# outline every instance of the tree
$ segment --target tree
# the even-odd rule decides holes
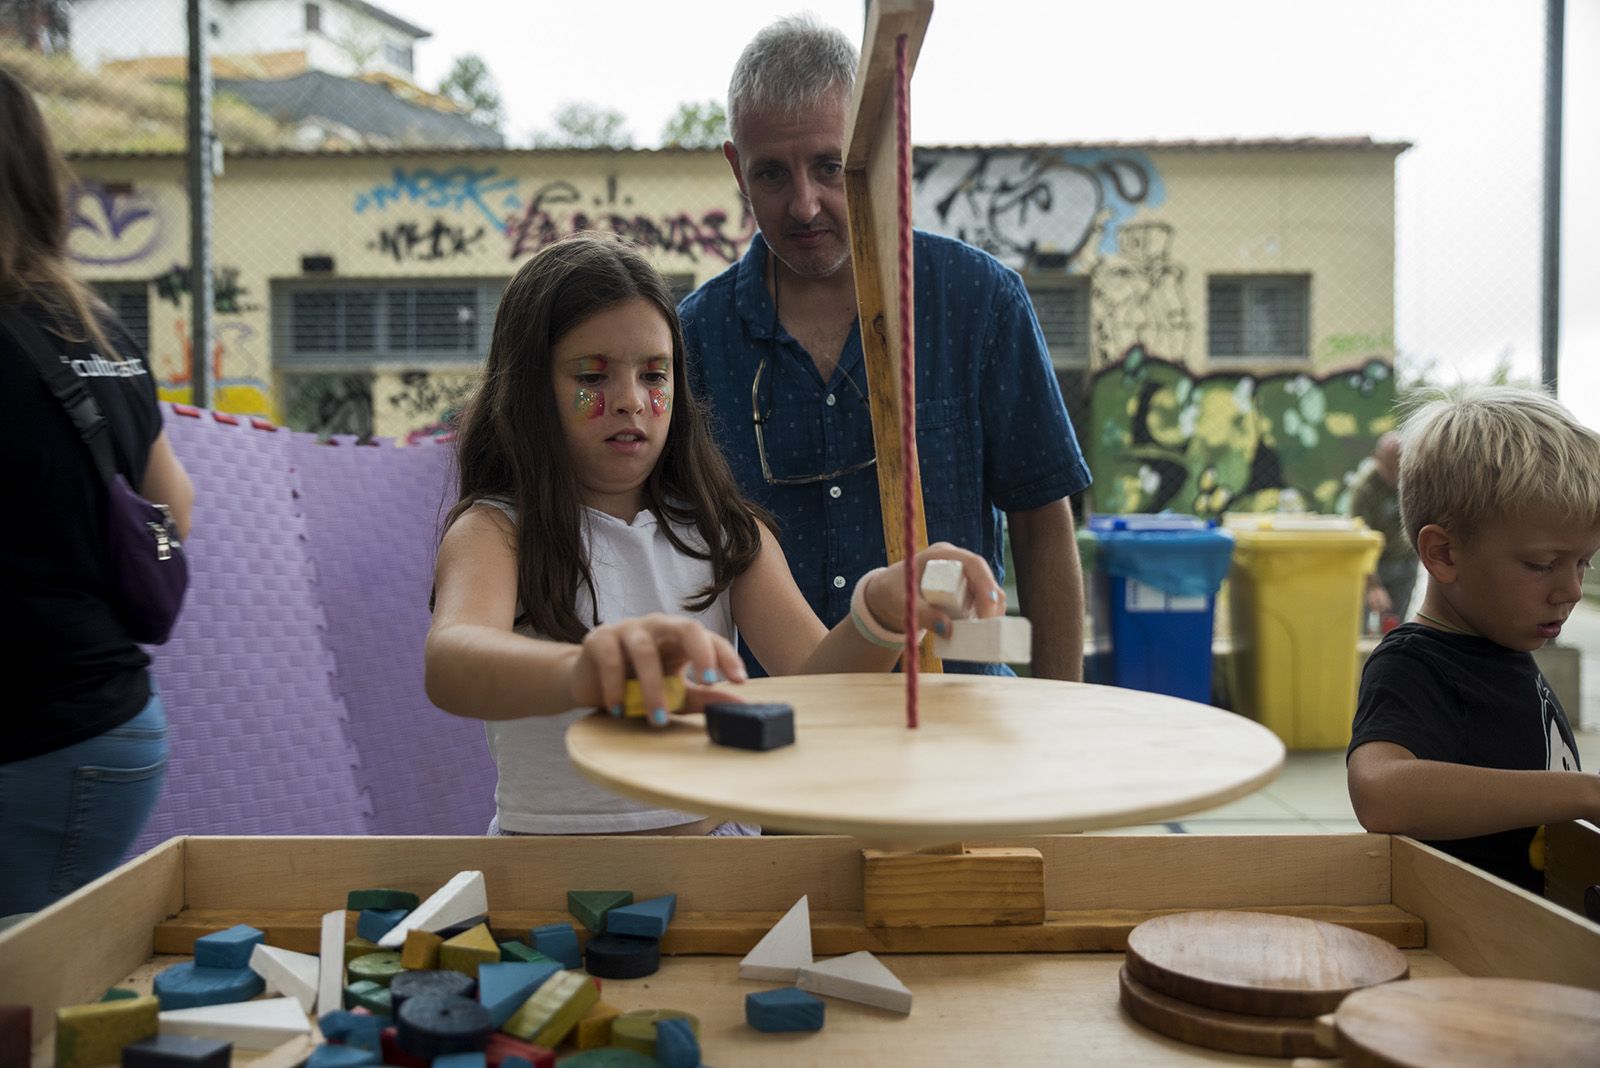
[[[633,137],[626,127],[626,120],[621,112],[586,101],[568,102],[558,108],[552,118],[554,129],[535,131],[532,138],[533,147],[548,148],[628,148],[633,146]]]
[[[0,26],[11,30],[26,49],[48,54],[66,51],[70,35],[70,4],[65,0],[0,0]]]
[[[453,101],[465,111],[469,119],[498,131],[502,129],[504,116],[501,97],[496,82],[483,59],[475,54],[466,54],[457,58],[448,75],[440,83],[437,92]]]
[[[729,137],[726,110],[720,101],[708,100],[703,102],[683,102],[665,124],[661,134],[661,142],[664,147],[699,148],[719,148]]]

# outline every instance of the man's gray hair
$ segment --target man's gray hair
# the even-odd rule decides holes
[[[805,110],[838,88],[851,91],[858,62],[857,48],[843,32],[808,13],[783,18],[762,29],[743,50],[735,66],[728,92],[729,131],[735,144],[739,143],[742,122],[753,113],[768,113],[788,117]]]

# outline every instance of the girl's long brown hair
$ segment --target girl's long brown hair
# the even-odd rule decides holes
[[[446,528],[476,502],[491,496],[508,500],[517,511],[517,586],[522,615],[518,619],[543,638],[575,642],[602,620],[581,621],[576,610],[577,590],[585,584],[595,604],[593,579],[581,534],[582,504],[556,405],[551,354],[559,339],[586,319],[618,304],[642,298],[658,308],[672,331],[674,391],[667,442],[644,487],[645,502],[679,552],[712,563],[713,581],[682,606],[687,611],[704,611],[755,559],[761,547],[757,516],[767,517],[743,497],[705,425],[705,417],[687,385],[683,334],[670,293],[659,274],[635,247],[611,235],[584,232],[551,244],[526,262],[510,282],[499,304],[483,381],[463,412],[457,437],[458,499],[446,518]],[[672,523],[694,525],[707,548],[702,551],[682,540]]]
[[[9,71],[0,67],[0,304],[31,303],[43,308],[54,321],[50,328],[65,340],[83,340],[72,335],[80,328],[110,357],[114,351],[96,318],[110,311],[67,268],[66,245],[70,222],[67,200],[71,177],[51,138],[40,111],[29,90]]]

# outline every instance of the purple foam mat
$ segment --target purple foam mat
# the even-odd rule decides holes
[[[292,434],[289,453],[298,477],[315,587],[327,621],[326,642],[335,662],[334,686],[348,710],[348,735],[358,754],[356,781],[372,800],[368,831],[377,834],[482,834],[494,813],[495,772],[481,723],[448,715],[428,702],[423,688],[423,645],[430,621],[428,605],[440,522],[454,499],[452,445],[427,442],[410,447],[317,444],[312,434]]]
[[[336,665],[325,638],[325,619],[308,572],[306,524],[297,506],[288,432],[219,424],[206,413],[195,419],[166,410],[166,432],[196,486],[193,528],[187,546],[192,580],[182,616],[169,643],[153,651],[155,678],[170,717],[171,755],[161,800],[134,848],[137,852],[176,834],[362,834],[372,810],[357,784],[356,752],[346,739],[346,711],[331,682]]]

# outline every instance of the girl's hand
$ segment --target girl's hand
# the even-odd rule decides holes
[[[689,668],[690,682],[709,685],[725,678],[742,683],[746,677],[742,661],[730,642],[690,618],[659,613],[595,627],[584,638],[571,668],[570,688],[575,706],[598,705],[620,715],[627,678],[637,678],[648,713],[646,717],[654,726],[665,726],[668,721],[664,678]],[[697,694],[697,704],[725,698],[721,693],[708,697]]]
[[[967,616],[982,618],[1004,615],[1006,607],[1006,596],[983,557],[948,543],[941,542],[931,545],[912,560],[917,578],[917,627],[932,629],[941,636],[949,636],[950,615],[923,599],[920,592],[922,574],[928,561],[935,559],[949,559],[961,563],[967,584]],[[869,580],[865,594],[866,605],[876,621],[887,630],[899,631],[905,626],[904,575],[905,564],[902,560]]]

